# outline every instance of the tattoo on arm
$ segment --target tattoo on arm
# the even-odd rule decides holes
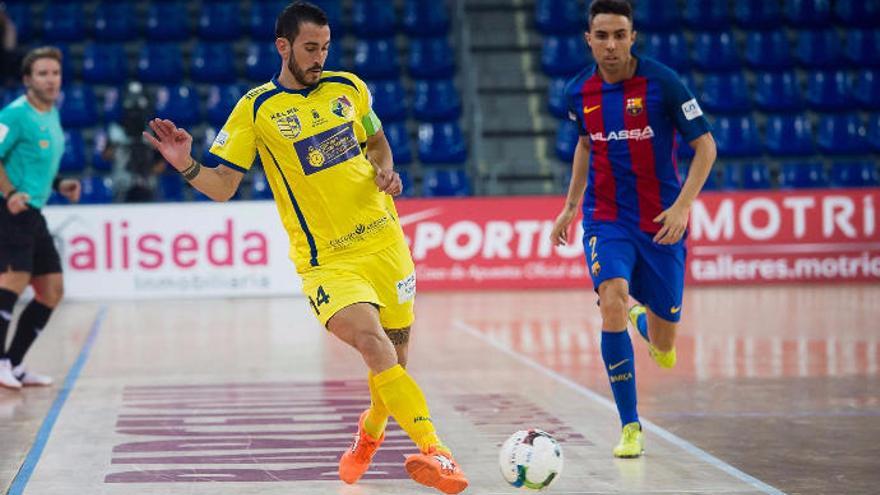
[[[394,346],[405,344],[409,341],[410,331],[410,327],[399,329],[385,329],[386,334],[387,334]]]

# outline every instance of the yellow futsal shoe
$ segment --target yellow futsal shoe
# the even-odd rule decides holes
[[[653,360],[662,368],[670,368],[674,367],[677,361],[676,351],[674,347],[669,351],[662,351],[656,348],[650,341],[648,333],[646,316],[647,310],[642,304],[636,304],[629,309],[628,318],[633,326],[648,344],[649,353]]]
[[[620,458],[636,458],[641,456],[644,452],[642,434],[640,423],[636,422],[625,424],[623,428],[619,444],[613,448],[613,456]]]

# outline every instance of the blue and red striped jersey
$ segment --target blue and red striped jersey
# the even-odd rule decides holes
[[[587,186],[583,206],[584,218],[588,221],[621,222],[636,226],[646,232],[655,233],[662,227],[652,220],[676,200],[681,189],[675,157],[675,131],[680,132],[687,143],[710,131],[710,127],[695,98],[672,69],[650,58],[639,58],[636,71],[632,78],[613,84],[604,83],[596,66],[588,67],[567,84],[566,96],[571,118],[578,123],[581,135],[589,136],[591,146]]]

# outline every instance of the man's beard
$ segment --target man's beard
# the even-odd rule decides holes
[[[292,52],[288,60],[288,68],[298,83],[307,87],[312,87],[318,84],[318,79],[311,83],[306,80],[308,75],[307,71],[300,70]],[[322,69],[321,66],[316,64],[311,69]]]

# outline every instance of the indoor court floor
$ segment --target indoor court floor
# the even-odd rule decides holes
[[[436,427],[472,481],[466,494],[493,495],[525,493],[503,482],[497,464],[498,447],[509,434],[528,427],[544,428],[561,440],[565,457],[564,473],[547,492],[559,494],[868,494],[880,487],[880,382],[877,377],[880,330],[880,285],[797,286],[687,289],[678,344],[679,363],[673,371],[660,370],[649,358],[644,344],[633,332],[641,413],[646,432],[646,456],[631,461],[611,458],[620,427],[599,353],[600,319],[592,290],[421,293],[412,337],[409,369],[425,391]],[[369,471],[357,485],[346,485],[336,478],[337,459],[350,442],[359,413],[370,402],[361,358],[318,327],[303,297],[278,298],[63,304],[30,354],[28,366],[57,377],[52,389],[0,390],[0,493],[42,495],[72,494],[207,495],[387,495],[439,493],[409,481],[401,461],[415,448],[395,425]]]

